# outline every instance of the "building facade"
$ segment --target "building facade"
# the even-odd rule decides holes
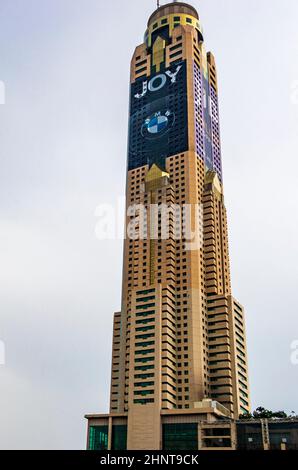
[[[130,104],[126,204],[126,237],[124,245],[123,285],[121,311],[114,314],[110,409],[110,415],[89,415],[89,441],[96,442],[96,432],[100,433],[107,448],[115,448],[114,440],[129,449],[160,449],[180,439],[187,448],[208,441],[208,425],[217,421],[236,419],[250,410],[244,307],[232,296],[230,277],[227,219],[224,197],[219,118],[217,74],[213,54],[206,52],[201,24],[196,9],[186,3],[174,2],[158,8],[149,19],[144,42],[135,49],[131,63]],[[226,424],[221,428],[224,447],[235,448],[236,431]]]
[[[275,451],[298,450],[298,419],[259,420],[245,420],[241,421],[226,419],[217,414],[215,421],[214,410],[209,409],[206,403],[204,413],[198,415],[194,411],[180,416],[161,414],[161,448],[165,451],[179,451],[184,450],[193,451],[198,450],[202,451],[219,450],[260,451]],[[119,417],[108,416],[90,417],[92,423],[89,428],[88,441],[88,450],[127,450],[127,416]],[[209,416],[207,411],[212,412]]]
[[[298,450],[298,419],[254,419],[246,421],[246,420],[236,422],[236,428],[237,450]]]

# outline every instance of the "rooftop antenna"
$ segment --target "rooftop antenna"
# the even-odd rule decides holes
[[[157,8],[161,7],[160,6],[160,0],[157,0]]]

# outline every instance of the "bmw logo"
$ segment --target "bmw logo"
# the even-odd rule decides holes
[[[146,119],[142,127],[141,131],[143,136],[149,139],[157,138],[161,136],[167,132],[172,125],[174,121],[174,117],[172,113],[168,109],[165,113],[159,112],[161,111],[155,113]]]
[[[164,130],[168,125],[168,120],[167,116],[162,116],[158,115],[160,116],[155,116],[152,118],[146,121],[147,129],[150,134],[156,134]]]

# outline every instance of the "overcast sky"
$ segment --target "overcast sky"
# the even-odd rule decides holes
[[[135,46],[141,43],[147,20],[156,5],[154,0],[8,0],[0,0],[0,79],[6,84],[6,105],[0,105],[0,337],[6,347],[6,366],[0,366],[0,449],[84,449],[86,440],[86,424],[82,415],[87,412],[107,412],[110,375],[112,316],[120,307],[122,264],[122,240],[100,241],[95,238],[95,208],[102,203],[116,204],[118,198],[124,196],[126,162],[129,62]],[[193,0],[192,4],[198,9],[204,30],[206,47],[215,54],[218,67],[225,194],[228,212],[233,293],[246,308],[252,405],[298,412],[298,365],[291,364],[291,343],[298,338],[297,291],[298,281],[297,214],[298,162],[298,99],[292,89],[298,85],[298,0]]]

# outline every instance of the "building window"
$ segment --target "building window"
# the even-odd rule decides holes
[[[116,425],[112,426],[112,450],[127,450],[127,426],[125,425],[119,425],[115,426]]]
[[[178,424],[163,424],[163,450],[198,450],[198,423],[180,423]]]
[[[108,427],[107,425],[105,426],[91,426],[89,430],[89,450],[107,450],[108,448]]]
[[[151,399],[136,399],[134,400],[134,404],[138,404],[145,405],[148,403],[154,403],[154,399],[150,398]]]

